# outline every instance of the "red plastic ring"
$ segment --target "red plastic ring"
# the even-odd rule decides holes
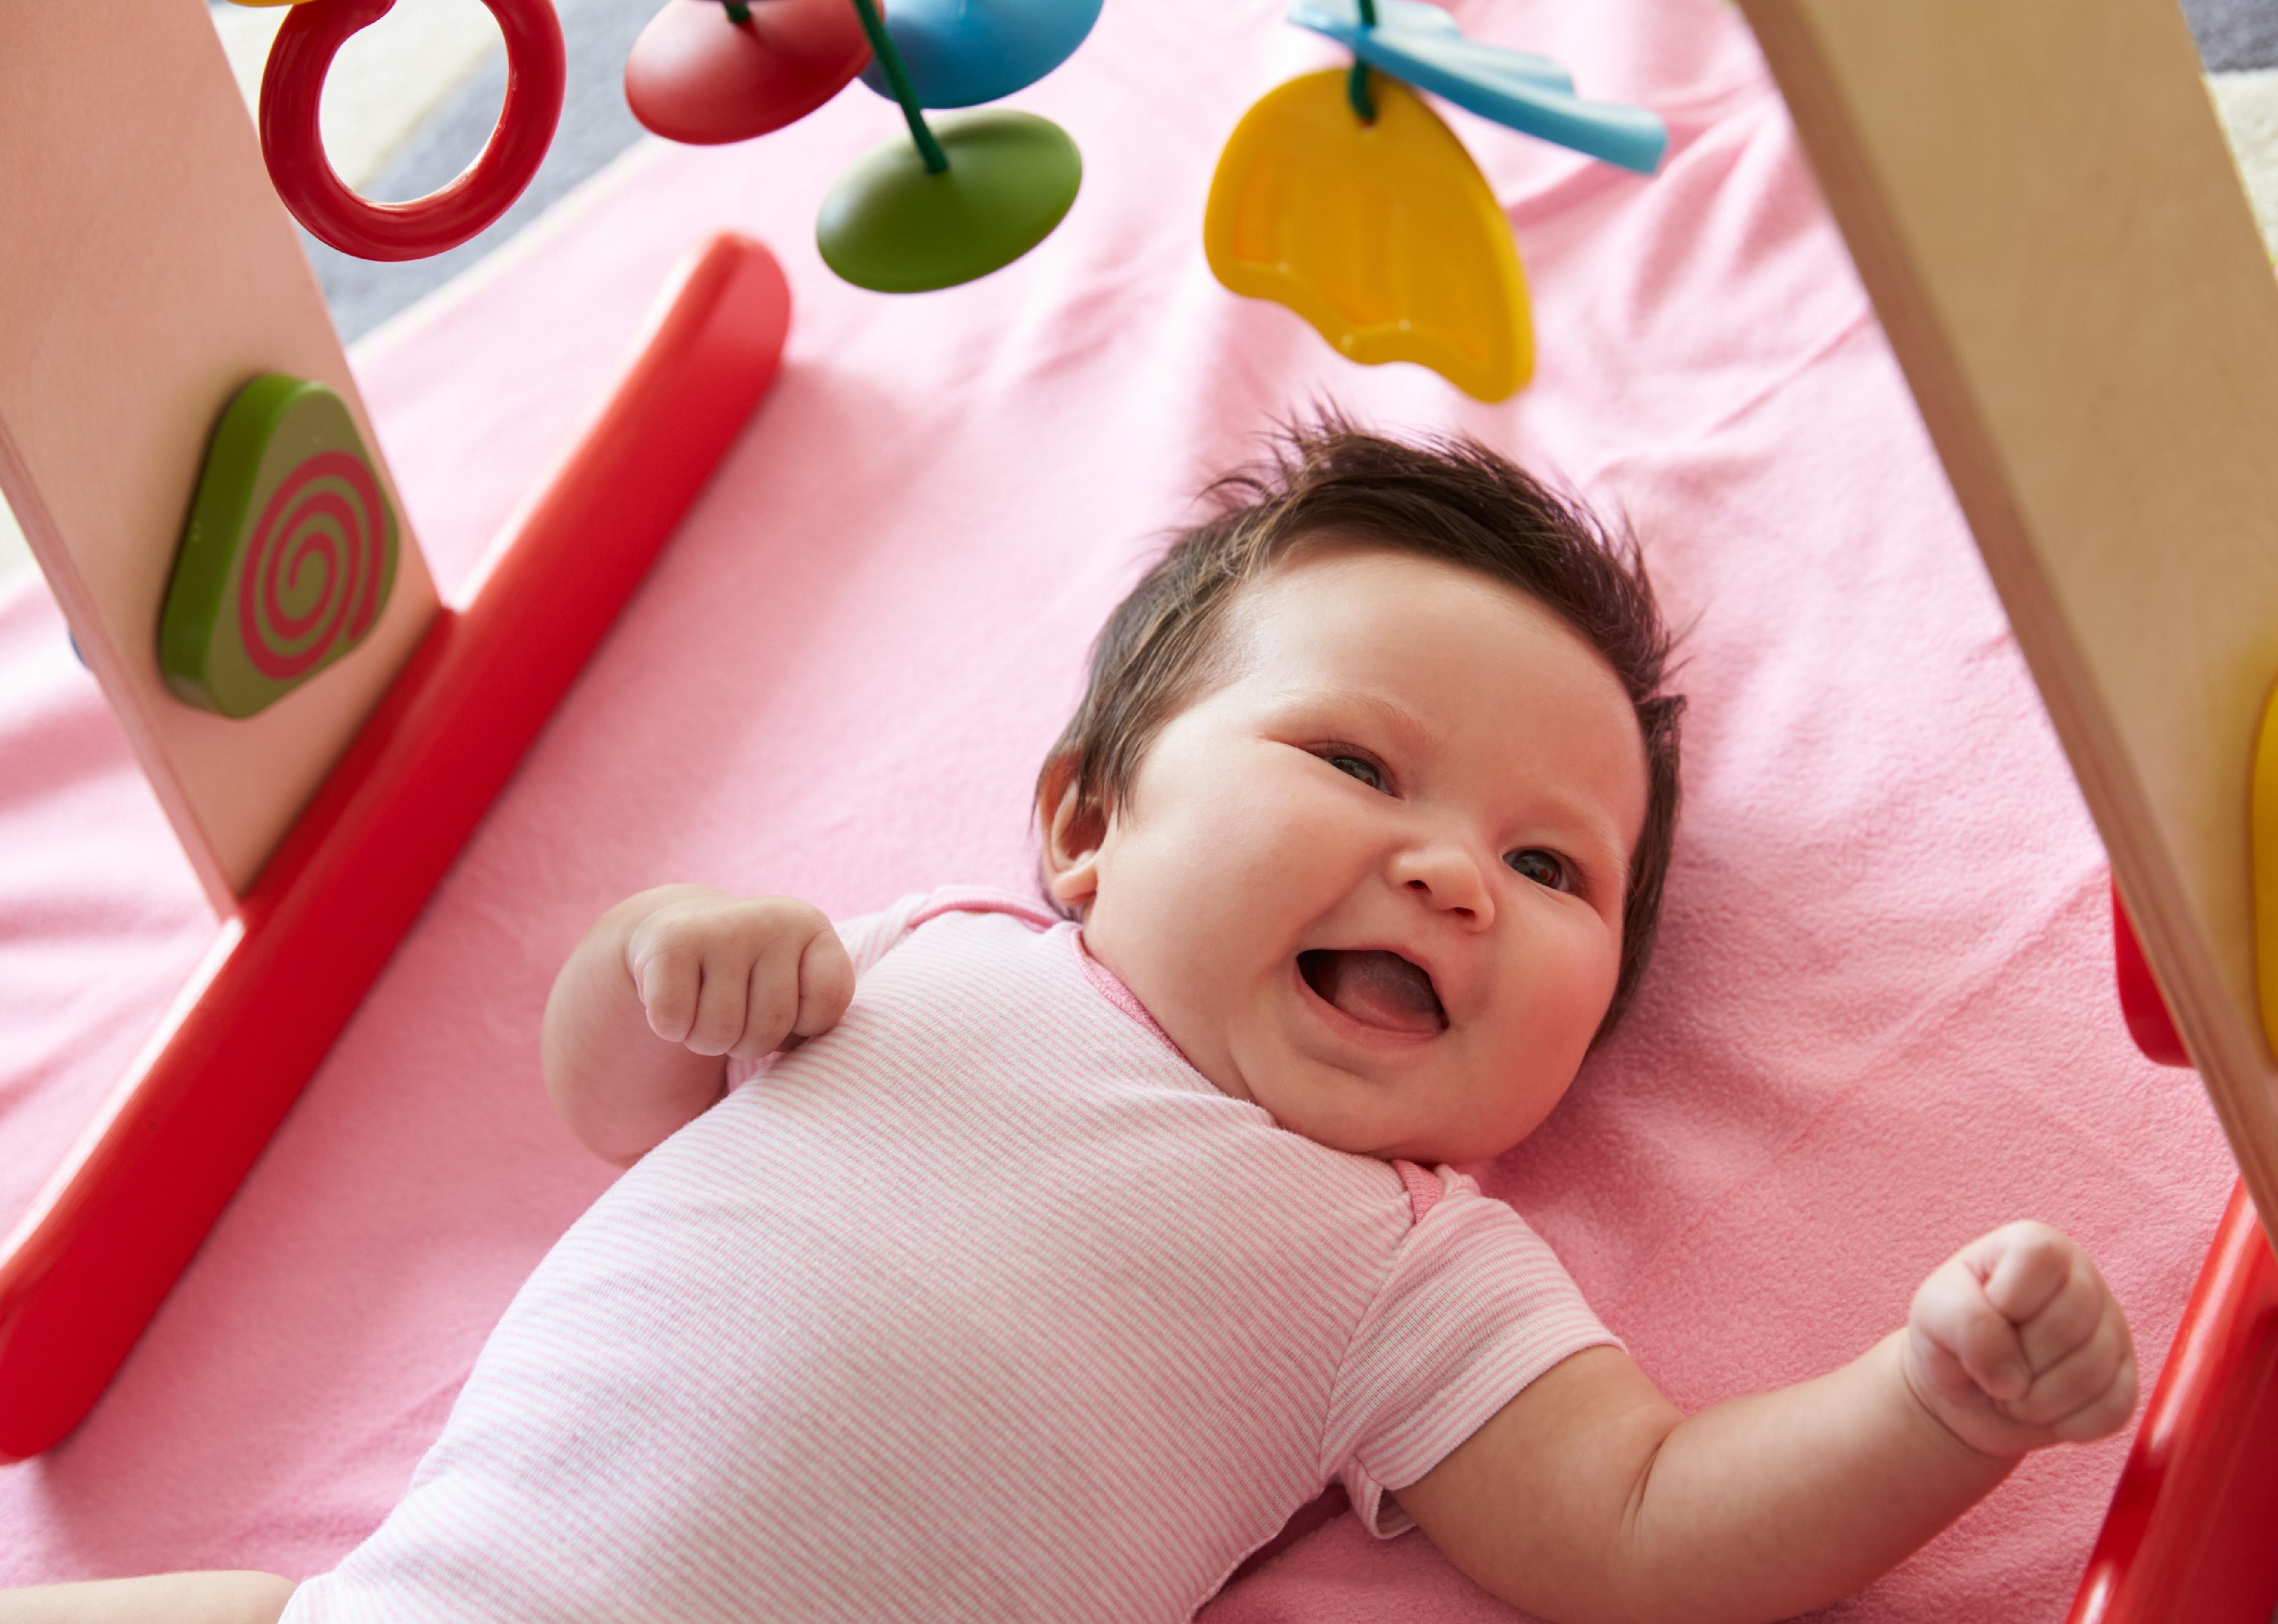
[[[566,64],[561,26],[548,0],[484,0],[504,36],[508,79],[499,122],[475,163],[447,187],[407,203],[376,203],[354,192],[333,172],[321,141],[319,111],[325,76],[341,43],[391,11],[394,0],[307,0],[292,7],[269,53],[262,86],[258,124],[271,181],[289,210],[311,234],[340,251],[367,259],[397,261],[427,257],[466,241],[493,222],[527,187],[550,144],[564,99]]]

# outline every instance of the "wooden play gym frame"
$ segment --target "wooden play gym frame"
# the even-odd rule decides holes
[[[1,59],[0,484],[225,923],[212,953],[0,1253],[0,1459],[46,1450],[83,1417],[771,379],[789,317],[781,271],[756,243],[717,238],[677,279],[615,389],[455,605],[440,602],[415,548],[378,630],[322,679],[246,723],[187,711],[159,683],[151,628],[207,430],[228,392],[256,372],[281,370],[331,384],[377,443],[200,0],[146,0],[130,29],[101,6],[15,6]],[[2248,784],[2278,658],[2278,295],[2174,0],[1741,0],[1927,425],[2102,836],[2144,953],[2237,1156],[2242,1177],[2148,1408],[2071,1614],[2073,1624],[2268,1624],[2278,1587],[2278,1269],[2255,1211],[2278,1211],[2278,1083],[2258,1005]]]

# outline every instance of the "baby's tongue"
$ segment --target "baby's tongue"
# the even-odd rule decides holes
[[[1380,950],[1312,950],[1300,955],[1300,969],[1310,984],[1326,1000],[1362,1023],[1395,1031],[1426,1034],[1444,1030],[1445,1015],[1426,972],[1396,954]]]

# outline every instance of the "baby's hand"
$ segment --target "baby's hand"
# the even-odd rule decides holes
[[[2125,1318],[2091,1260],[2072,1239],[2045,1224],[2020,1221],[1972,1242],[1930,1275],[1914,1298],[1904,1351],[1905,1375],[1916,1398],[1963,1443],[1988,1455],[2013,1458],[2058,1441],[2086,1442],[2115,1432],[2131,1419],[2137,1397],[2136,1361]]]
[[[786,1045],[828,1031],[843,1016],[852,1000],[855,978],[848,954],[824,915],[810,905],[785,898],[743,899],[692,885],[679,889],[635,924],[625,938],[624,961],[655,1036],[701,1055],[756,1060]]]

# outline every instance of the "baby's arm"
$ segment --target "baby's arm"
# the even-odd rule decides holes
[[[1807,1383],[1682,1415],[1624,1353],[1602,1347],[1575,1355],[1529,1387],[1398,1500],[1457,1567],[1501,1597],[1558,1624],[1602,1620],[1766,1620],[1788,1617],[1847,1596],[1904,1559],[1998,1483],[2025,1452],[2060,1440],[2086,1441],[2118,1430],[2134,1413],[2137,1371],[2124,1318],[2093,1265],[2071,1240],[2042,1224],[2018,1223],[1981,1238],[1939,1268],[1915,1295],[1909,1323],[1848,1366]]]
[[[275,1624],[296,1587],[292,1581],[271,1574],[248,1571],[207,1571],[48,1585],[0,1592],[0,1624]]]
[[[544,1018],[540,1055],[548,1092],[573,1133],[600,1155],[628,1165],[716,1100],[723,1091],[727,1056],[754,1059],[836,1025],[851,1002],[855,977],[845,951],[822,914],[806,904],[780,898],[738,899],[704,887],[683,885],[645,892],[608,910],[572,953],[556,979]],[[0,1590],[0,1624],[274,1624],[295,1588],[291,1581],[264,1573],[203,1571]]]
[[[810,905],[783,898],[740,899],[702,886],[675,885],[638,893],[606,913],[570,956],[554,984],[544,1017],[540,1061],[549,1095],[570,1130],[596,1154],[628,1166],[722,1096],[728,1056],[753,1060],[836,1025],[851,1001],[855,979],[850,960],[826,918]]]

